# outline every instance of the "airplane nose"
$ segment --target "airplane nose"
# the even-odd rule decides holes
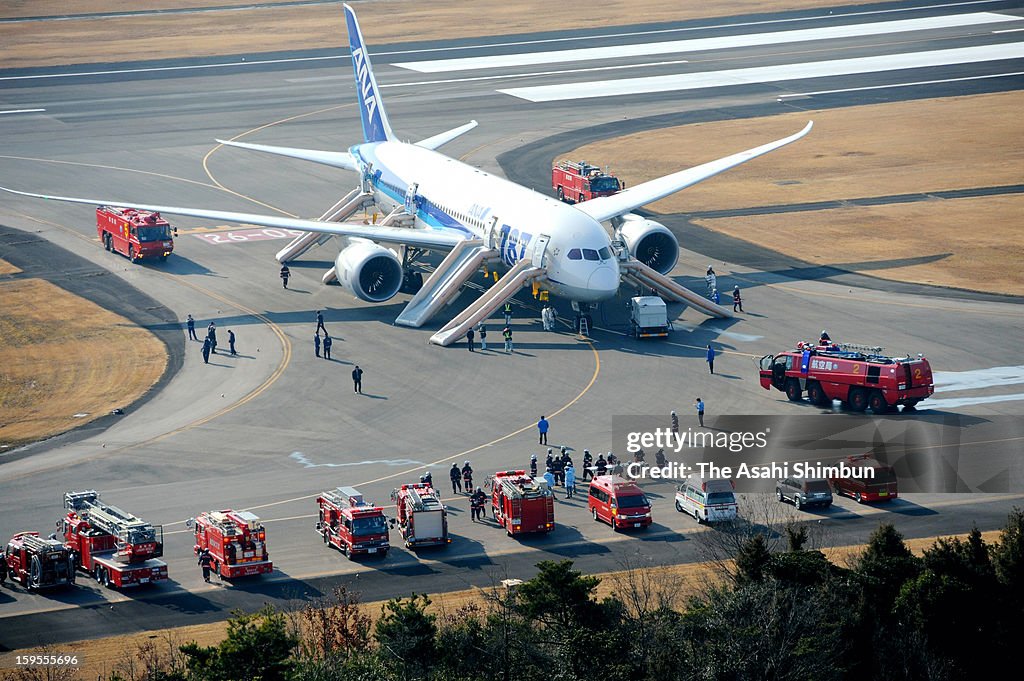
[[[597,292],[614,292],[618,290],[619,284],[619,275],[615,268],[607,266],[600,266],[593,271],[589,278],[587,287],[592,291]]]

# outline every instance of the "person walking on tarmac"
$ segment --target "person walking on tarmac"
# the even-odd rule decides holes
[[[511,302],[506,302],[503,309],[504,317],[504,322],[507,327],[510,323],[512,315],[512,307]]]
[[[280,270],[280,277],[282,281],[283,288],[287,289],[290,276],[290,270],[286,264],[283,264]]]
[[[202,569],[203,578],[206,583],[210,583],[210,579],[211,567],[213,563],[213,559],[208,549],[202,549],[199,554],[197,563]]]
[[[462,492],[462,474],[457,464],[453,463],[449,472],[453,491],[453,494]]]
[[[232,356],[236,356],[237,354],[235,347],[235,335],[232,330],[228,329],[228,339],[230,354]]]
[[[211,350],[211,342],[208,336],[204,341],[203,346],[201,351],[204,359],[204,363],[209,363],[209,358]]]
[[[706,274],[705,279],[707,286],[707,292],[709,296],[717,287],[717,276],[713,269],[711,265],[708,266]]]
[[[207,334],[211,344],[211,353],[216,354],[217,341],[216,336],[216,330],[215,323],[211,322],[208,328],[208,334]]]
[[[537,423],[537,426],[539,434],[539,444],[546,445],[547,443],[547,436],[549,428],[549,423],[543,415],[542,415]]]
[[[582,458],[583,472],[583,481],[585,482],[593,477],[593,459],[591,454],[588,449],[584,449],[583,460]]]
[[[327,333],[324,323],[322,312],[317,309],[315,318],[317,323],[316,332],[323,330],[326,337]]]
[[[734,312],[738,311],[743,313],[741,294],[740,289],[737,284],[734,288],[732,295],[733,297],[733,302]]]
[[[482,521],[484,518],[484,509],[487,498],[481,487],[477,487],[471,498],[471,505],[472,521],[476,522],[478,519]]]
[[[537,454],[532,454],[530,462],[530,473],[531,477],[536,478],[538,470],[537,458]]]
[[[333,339],[325,333],[323,340],[323,357],[328,360],[332,359],[331,358],[331,348],[333,343]]]
[[[510,326],[505,326],[503,330],[504,344],[504,348],[506,353],[510,353],[514,351],[512,340],[512,332]]]
[[[472,479],[473,470],[468,460],[466,460],[462,469],[463,485],[466,494],[471,493],[473,486],[473,477]]]
[[[714,369],[715,351],[709,343],[707,346],[706,358],[709,368],[710,373],[714,375]]]
[[[352,371],[352,376],[354,383],[354,392],[361,394],[361,380],[363,373],[363,371],[357,364]]]
[[[314,338],[314,347],[315,355],[318,359],[321,355],[320,352],[321,344],[321,340],[318,332],[316,332]]]
[[[697,397],[694,405],[696,409],[698,417],[700,427],[704,427],[704,419],[705,407],[704,403],[700,397]]]
[[[198,340],[195,330],[195,321],[192,315],[188,313],[187,318],[187,327],[190,340]]]

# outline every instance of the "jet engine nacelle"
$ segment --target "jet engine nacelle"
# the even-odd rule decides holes
[[[389,300],[399,291],[403,281],[403,273],[400,260],[394,252],[369,241],[354,241],[339,253],[335,262],[337,275],[339,283],[356,297],[367,302],[383,302]]]
[[[623,223],[619,230],[629,252],[636,259],[662,274],[667,274],[675,267],[679,253],[678,241],[669,229],[659,223],[635,214],[627,214],[622,217]]]

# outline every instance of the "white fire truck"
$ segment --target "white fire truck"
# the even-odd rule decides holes
[[[448,533],[447,510],[440,499],[440,494],[427,483],[405,484],[392,491],[391,498],[396,504],[398,526],[407,547],[412,548],[427,546],[445,545],[451,542]]]
[[[389,549],[389,524],[382,508],[366,502],[360,492],[352,487],[338,487],[337,489],[325,492],[318,496],[319,518],[315,530],[322,535],[325,544],[337,548],[350,559],[359,554],[369,554],[386,556]]]
[[[100,583],[111,588],[121,588],[168,580],[167,564],[157,558],[163,554],[163,526],[155,526],[131,514],[102,502],[97,492],[90,490],[65,493],[64,505],[68,512],[58,523],[68,548],[76,553],[79,568],[90,574]]]
[[[264,526],[256,515],[246,511],[227,510],[200,513],[193,522],[196,540],[194,551],[197,555],[204,550],[209,551],[213,561],[213,568],[222,578],[229,579],[273,572],[273,565],[268,556]]]

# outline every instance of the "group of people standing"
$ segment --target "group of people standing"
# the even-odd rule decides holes
[[[216,327],[214,322],[210,322],[207,329],[207,334],[203,341],[201,352],[205,363],[209,363],[209,358],[211,354],[216,354],[217,343]],[[199,341],[195,329],[195,320],[191,314],[188,314],[186,322],[189,338],[190,340]],[[233,331],[228,329],[228,338],[229,352],[231,356],[237,356],[235,345],[235,335]]]

